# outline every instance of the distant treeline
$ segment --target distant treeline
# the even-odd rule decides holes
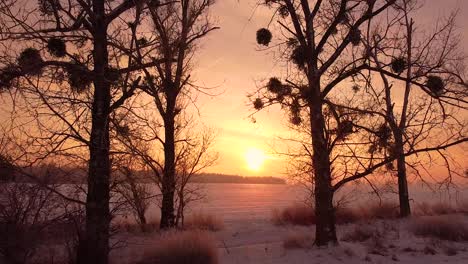
[[[197,183],[231,183],[254,184],[286,184],[286,181],[284,179],[270,176],[264,177],[254,177],[250,176],[248,177],[236,175],[229,175],[223,174],[212,173],[208,174],[200,174],[193,177],[192,182]]]
[[[83,168],[59,168],[52,165],[44,167],[29,168],[25,170],[26,174],[31,175],[41,179],[41,182],[55,184],[82,184],[86,183],[86,170]],[[194,175],[190,182],[197,183],[227,183],[250,184],[286,184],[285,180],[281,178],[268,176],[262,177],[257,177],[234,175],[230,175],[215,173],[206,173],[202,174]],[[34,180],[30,177],[16,173],[12,173],[12,170],[8,170],[0,166],[0,182],[34,182]],[[153,183],[154,179],[150,173],[146,171],[134,171],[134,175],[138,180],[140,182]],[[114,179],[122,176],[117,173],[113,175]]]

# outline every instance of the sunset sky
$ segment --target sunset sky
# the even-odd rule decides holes
[[[200,85],[215,88],[209,92],[219,95],[213,97],[207,96],[200,96],[198,103],[201,115],[201,121],[205,124],[218,130],[218,135],[213,150],[219,152],[220,158],[217,165],[207,171],[232,174],[266,176],[264,175],[280,176],[286,172],[286,163],[284,159],[273,154],[272,146],[281,145],[278,136],[286,136],[290,133],[286,127],[286,121],[279,109],[271,108],[255,115],[256,123],[252,122],[249,115],[253,112],[246,96],[255,90],[256,86],[263,80],[281,71],[281,62],[274,62],[274,49],[267,51],[260,51],[255,39],[255,31],[267,25],[270,18],[269,11],[263,8],[257,8],[254,13],[256,0],[218,0],[211,10],[212,15],[221,29],[213,33],[203,41],[195,66],[195,78]],[[417,22],[420,27],[433,25],[436,17],[447,15],[454,9],[459,8],[459,17],[457,25],[463,36],[463,43],[468,43],[468,34],[466,27],[468,20],[468,1],[456,0],[426,0],[425,5],[418,13]],[[252,155],[263,156],[265,160],[262,165],[261,157],[257,157],[255,168],[245,160],[251,159]],[[467,149],[465,145],[457,149],[460,158],[464,159],[463,151]]]

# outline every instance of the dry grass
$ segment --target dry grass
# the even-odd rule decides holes
[[[372,204],[365,208],[361,208],[360,210],[360,214],[362,219],[393,219],[398,218],[399,214],[399,205],[395,203],[389,202],[385,202],[381,203],[378,203]]]
[[[464,201],[459,202],[457,207],[459,212],[459,213],[468,215],[468,200],[464,200]]]
[[[458,213],[458,209],[455,207],[449,204],[445,203],[437,203],[432,205],[432,209],[433,215],[440,215],[453,214]]]
[[[159,230],[159,221],[154,220],[156,221],[150,221],[144,225],[141,225],[137,223],[133,222],[125,221],[121,221],[117,222],[112,225],[112,228],[117,231],[125,232],[133,234],[144,233],[150,233]]]
[[[188,229],[197,229],[201,230],[218,231],[223,229],[224,228],[224,224],[222,219],[221,218],[211,214],[203,213],[199,212],[191,215],[185,220],[184,227]]]
[[[457,206],[454,206],[447,203],[439,203],[431,204],[424,202],[416,204],[415,208],[414,213],[419,216],[441,215],[453,214],[466,213],[467,204],[462,203]]]
[[[362,220],[371,219],[393,219],[399,217],[399,209],[398,204],[386,202],[378,204],[373,204],[365,208],[352,208],[340,207],[335,209],[336,224],[345,224],[354,223]],[[313,207],[297,203],[280,210],[277,209],[272,212],[272,222],[276,225],[285,225],[289,224],[306,226],[315,224],[316,222],[315,212]]]
[[[417,236],[428,237],[451,241],[468,241],[468,223],[462,219],[458,217],[433,216],[431,217],[422,217],[414,219],[410,226],[410,230]]]
[[[284,225],[289,224],[306,226],[315,224],[316,220],[315,215],[314,208],[310,206],[303,204],[295,204],[285,208],[282,210],[274,210],[272,214],[272,220],[275,225]]]
[[[378,235],[378,233],[376,229],[368,225],[356,225],[350,231],[346,233],[342,236],[341,240],[348,242],[362,242],[368,240],[373,237]]]
[[[431,204],[424,202],[420,203],[418,203],[414,206],[413,213],[415,215],[420,216],[424,216],[433,215],[432,207]]]
[[[216,241],[210,235],[205,232],[199,231],[183,231],[185,232],[180,232],[168,234],[158,242],[151,252],[147,252],[143,260],[137,263],[142,264],[218,264],[219,262]]]
[[[300,233],[292,233],[288,235],[288,236],[284,238],[283,243],[283,247],[286,249],[300,249],[311,248],[313,245],[314,241],[314,237],[311,236],[306,234]]]
[[[362,219],[362,214],[358,211],[354,209],[348,208],[342,207],[344,208],[337,208],[335,212],[336,214],[336,223],[339,224],[345,224],[354,223]]]

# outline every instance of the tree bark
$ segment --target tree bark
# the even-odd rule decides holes
[[[175,99],[169,94],[166,112],[164,120],[165,135],[164,152],[165,159],[164,162],[164,169],[162,183],[162,199],[161,214],[160,229],[166,229],[171,228],[175,226],[175,211],[174,207],[175,181],[175,123],[174,119]]]
[[[310,120],[312,136],[313,158],[313,163],[315,186],[315,201],[316,229],[315,242],[317,246],[328,246],[330,243],[337,244],[337,240],[335,222],[335,215],[333,205],[333,196],[334,194],[332,186],[330,162],[329,157],[329,151],[327,141],[325,137],[325,124],[322,109],[322,101],[320,98],[320,89],[311,89],[315,93],[310,100],[309,108],[310,110]]]
[[[398,188],[400,213],[401,218],[409,217],[411,215],[411,211],[409,199],[409,195],[407,179],[406,166],[406,159],[404,153],[403,142],[401,133],[397,133],[395,139],[395,151],[398,155],[397,160],[397,166]]]
[[[93,3],[93,10],[96,18],[93,23],[94,51],[94,71],[95,75],[94,84],[94,94],[92,108],[92,123],[90,144],[89,149],[90,153],[88,179],[88,189],[86,205],[86,227],[84,239],[79,246],[78,259],[78,263],[83,264],[95,263],[98,264],[108,264],[109,242],[110,211],[109,207],[110,193],[110,166],[109,149],[110,145],[109,136],[109,130],[110,92],[110,84],[105,79],[105,73],[108,67],[107,34],[107,26],[105,20],[104,0],[95,0]]]
[[[407,8],[407,3],[404,1],[405,11],[405,21],[407,33],[406,40],[408,49],[407,50],[407,69],[405,89],[403,104],[403,108],[401,114],[400,124],[394,134],[395,138],[395,144],[396,150],[394,151],[398,154],[397,162],[398,191],[399,195],[400,217],[409,217],[411,214],[409,199],[408,187],[406,169],[406,164],[404,148],[403,135],[407,125],[407,114],[411,89],[412,71],[412,46],[413,20],[408,17]]]

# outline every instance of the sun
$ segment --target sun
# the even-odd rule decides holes
[[[245,156],[246,164],[248,169],[254,171],[259,171],[264,163],[266,159],[265,153],[261,150],[256,148],[250,148],[246,150]]]

